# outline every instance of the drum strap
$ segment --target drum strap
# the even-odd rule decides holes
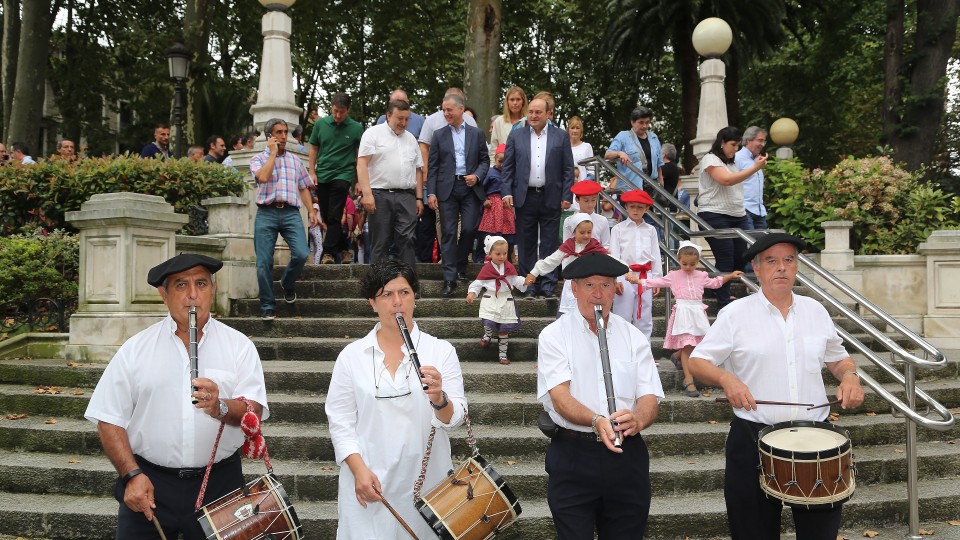
[[[218,447],[225,425],[224,421],[221,421],[216,439],[214,443],[210,459],[206,468],[200,490],[195,505],[195,512],[200,510],[207,486],[210,473],[214,462]],[[269,455],[265,447],[264,450],[264,461],[268,474],[272,474],[273,470]],[[253,405],[243,396],[236,399],[244,403],[248,413],[254,413]]]
[[[431,454],[436,431],[436,427],[432,426],[427,442],[421,465],[421,469],[414,486],[413,495],[414,505],[421,499],[420,494],[424,481]],[[479,450],[473,432],[468,412],[464,406],[464,420],[467,434],[465,440],[471,451],[471,457],[475,457],[479,455]]]

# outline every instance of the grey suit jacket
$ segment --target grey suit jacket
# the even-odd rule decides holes
[[[573,174],[574,164],[569,137],[565,131],[555,126],[547,125],[547,142],[548,146],[545,164],[544,202],[550,208],[560,209],[562,200],[572,201],[571,188],[573,184]],[[502,183],[501,197],[513,196],[514,207],[522,209],[527,191],[531,162],[530,132],[532,128],[525,126],[511,132],[507,140],[504,160],[501,173]]]
[[[427,195],[436,195],[439,201],[446,201],[450,196],[454,187],[456,168],[456,161],[453,137],[449,125],[435,131],[429,151],[428,166],[428,178]],[[485,138],[479,129],[464,123],[465,141],[464,147],[466,175],[476,174],[478,180],[472,189],[482,203],[486,198],[486,194],[483,188],[483,181],[489,168],[489,156]]]

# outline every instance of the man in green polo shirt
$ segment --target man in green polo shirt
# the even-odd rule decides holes
[[[335,93],[331,100],[331,114],[317,121],[311,133],[309,141],[309,163],[308,170],[315,185],[322,221],[328,225],[324,239],[322,264],[331,264],[335,262],[333,254],[346,250],[347,246],[340,223],[351,186],[356,182],[356,170],[357,154],[364,129],[360,123],[348,117],[351,104],[351,97],[345,93]],[[353,261],[341,261],[348,264]]]

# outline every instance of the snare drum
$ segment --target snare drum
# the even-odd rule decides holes
[[[775,424],[760,431],[758,445],[761,467],[760,484],[765,493],[788,504],[807,508],[834,507],[849,499],[855,490],[855,467],[849,435],[847,431],[828,423],[809,421],[792,421]]]
[[[269,538],[277,540],[300,540],[302,536],[302,527],[283,487],[271,474],[259,478],[203,507],[197,511],[197,519],[207,539],[228,540],[252,540]]]
[[[520,504],[501,476],[479,455],[462,462],[455,471],[416,503],[416,507],[432,529],[443,540],[482,540],[491,538],[514,522],[521,513]]]

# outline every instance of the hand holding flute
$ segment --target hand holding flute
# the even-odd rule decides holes
[[[610,421],[614,430],[614,439],[613,444],[615,448],[620,448],[622,444],[621,434],[617,429],[618,426],[614,418],[617,412],[616,405],[616,398],[612,378],[612,371],[610,363],[608,346],[606,338],[606,323],[603,317],[603,307],[597,303],[594,308],[598,340],[599,340],[600,357],[605,389],[607,401],[608,412]],[[594,420],[594,429],[596,429],[596,417]]]

